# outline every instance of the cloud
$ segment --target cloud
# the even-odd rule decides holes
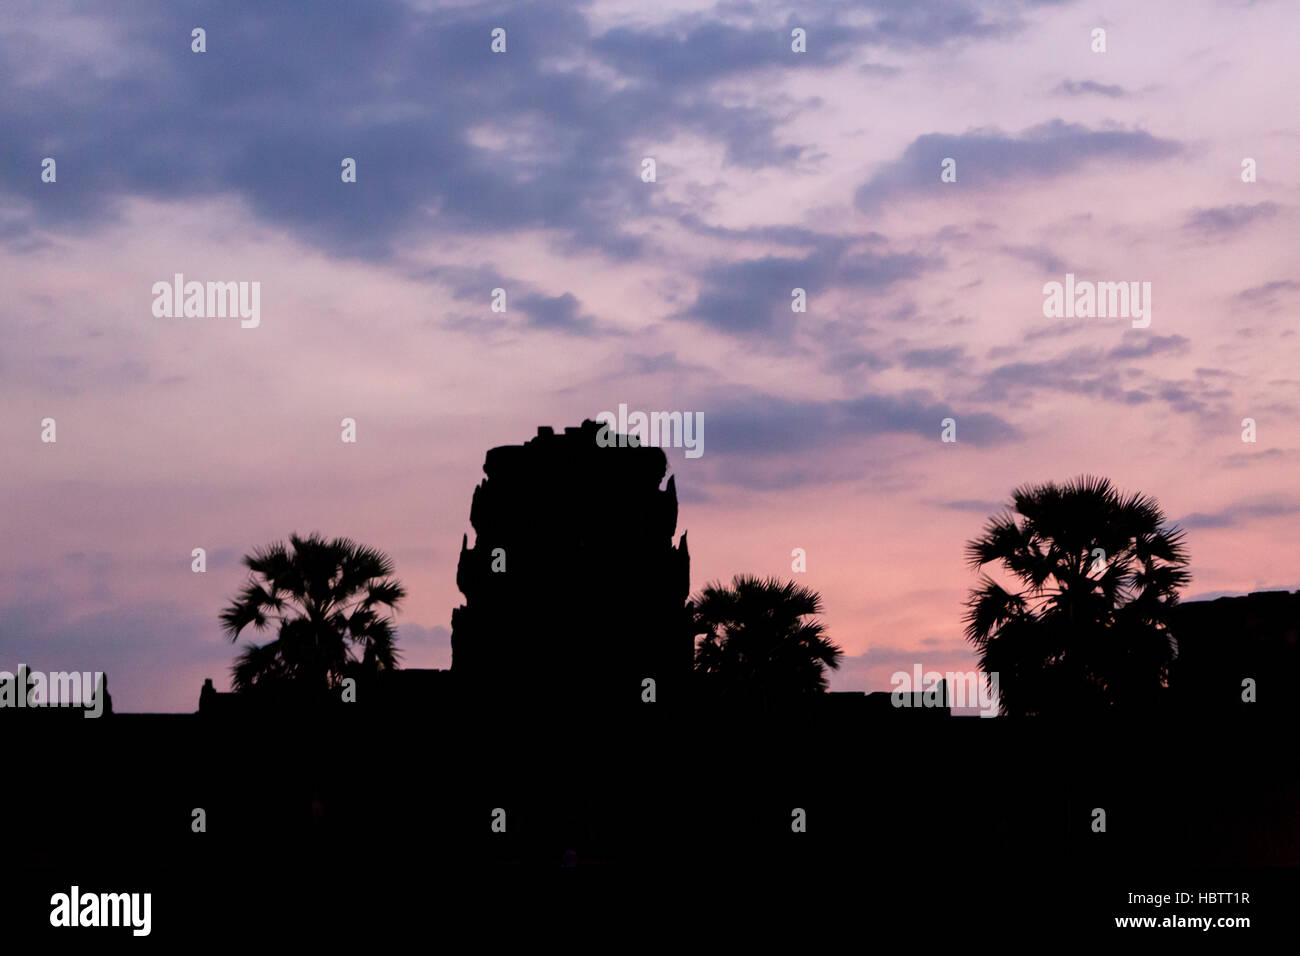
[[[939,175],[943,158],[956,159],[959,184],[976,189],[1006,183],[1045,180],[1069,173],[1094,160],[1111,158],[1134,162],[1152,162],[1175,155],[1182,149],[1178,143],[1153,136],[1143,130],[1093,129],[1056,119],[1012,134],[986,127],[961,134],[932,133],[920,136],[907,147],[899,159],[886,165],[858,189],[854,200],[859,211],[870,211],[895,198],[934,190],[941,186]]]
[[[865,75],[878,78],[891,78],[898,75],[902,72],[899,68],[882,64],[870,63],[864,63],[858,67],[859,72]]]
[[[902,355],[903,366],[908,370],[942,368],[950,368],[962,362],[965,357],[965,349],[959,346],[944,347],[906,350]]]
[[[1006,505],[1004,501],[998,501],[975,499],[959,499],[939,503],[939,506],[946,509],[986,515],[992,515],[1000,513],[1005,509]]]
[[[1036,391],[1050,391],[1104,400],[1127,405],[1139,405],[1158,400],[1166,403],[1176,412],[1211,418],[1219,415],[1223,410],[1212,402],[1226,397],[1213,381],[1202,376],[1186,380],[1166,380],[1147,373],[1141,375],[1141,388],[1126,387],[1125,367],[1119,363],[1186,353],[1191,345],[1185,336],[1147,336],[1127,329],[1121,344],[1106,351],[1090,348],[1075,348],[1049,359],[1004,363],[985,371],[967,397],[981,403],[1006,403],[1019,407],[1029,402]]]
[[[1222,467],[1236,469],[1258,464],[1262,461],[1282,461],[1296,458],[1300,453],[1294,450],[1287,451],[1276,448],[1270,448],[1235,453],[1224,456],[1221,460]]]
[[[631,160],[684,132],[724,146],[728,163],[745,168],[789,167],[803,160],[810,146],[783,138],[793,101],[767,89],[723,97],[711,90],[715,80],[831,67],[846,62],[866,46],[933,48],[952,41],[1005,36],[1023,27],[1020,2],[990,10],[969,0],[938,0],[921,8],[891,0],[826,4],[818,14],[779,17],[741,3],[651,26],[600,28],[583,6],[557,1],[426,6],[390,0],[320,0],[307,8],[232,2],[209,30],[207,53],[190,52],[191,14],[183,8],[121,9],[97,19],[78,10],[78,31],[67,28],[68,6],[48,4],[0,37],[0,58],[11,65],[23,92],[0,99],[0,122],[9,140],[29,147],[0,153],[0,182],[5,183],[0,236],[12,248],[35,248],[40,230],[113,222],[122,200],[135,195],[167,200],[236,196],[260,218],[336,256],[388,261],[418,237],[543,229],[560,245],[629,260],[644,251],[644,240],[623,225],[658,213]],[[31,164],[47,154],[61,163],[57,190],[40,183]],[[809,30],[808,52],[792,54],[789,33],[796,24]],[[489,51],[491,29],[507,30],[508,51],[500,56]],[[357,160],[357,183],[344,185],[339,176],[343,157]],[[72,82],[76,69],[94,75],[94,83]]]
[[[1108,352],[1107,357],[1114,360],[1144,358],[1162,354],[1182,354],[1188,351],[1190,343],[1186,337],[1179,335],[1162,336],[1145,334],[1131,330],[1125,333],[1123,342]]]
[[[629,375],[652,375],[664,372],[677,372],[687,370],[707,370],[702,366],[690,365],[679,360],[675,352],[669,351],[650,355],[635,353],[629,353],[624,356],[624,374]]]
[[[1187,529],[1211,529],[1235,527],[1256,519],[1284,517],[1300,514],[1300,502],[1293,499],[1270,499],[1239,502],[1215,512],[1193,512],[1174,522]]]
[[[852,0],[848,2],[824,2],[812,10],[800,8],[797,17],[751,16],[767,12],[746,4],[720,5],[705,17],[692,12],[650,29],[615,27],[596,37],[591,48],[609,65],[640,81],[697,87],[725,77],[768,70],[804,69],[840,65],[865,46],[934,48],[954,41],[1005,36],[1023,27],[1017,3],[1008,3],[991,12],[988,5],[967,0],[933,0],[921,5],[894,0]],[[792,56],[792,28],[804,28],[808,41],[806,52]],[[868,62],[857,67],[868,75],[895,76],[897,68]]]
[[[1288,280],[1275,280],[1240,291],[1233,297],[1236,301],[1246,306],[1273,312],[1278,306],[1278,298],[1283,293],[1300,291],[1300,281]]]
[[[1231,204],[1218,207],[1194,209],[1187,217],[1183,228],[1207,238],[1221,238],[1237,232],[1258,221],[1272,218],[1280,209],[1278,204],[1271,202],[1262,202],[1253,205],[1241,204]]]
[[[1065,80],[1054,89],[1054,93],[1071,96],[1098,95],[1109,98],[1123,98],[1129,95],[1121,86],[1101,84],[1091,80],[1083,81]]]
[[[889,252],[860,248],[841,240],[826,240],[814,251],[801,258],[776,256],[732,261],[713,261],[703,271],[700,291],[694,303],[673,317],[680,319],[693,319],[729,334],[769,333],[789,325],[793,289],[802,288],[810,300],[838,287],[875,292],[943,265],[941,258],[910,252]]]
[[[443,265],[420,270],[414,273],[416,278],[446,285],[456,299],[473,304],[486,311],[492,301],[492,291],[498,288],[506,291],[507,314],[523,314],[529,327],[594,337],[608,333],[592,316],[582,314],[580,301],[570,291],[550,296],[538,291],[534,284],[521,279],[506,278],[489,265],[474,267]],[[485,331],[498,326],[484,324],[476,318],[463,317],[451,322],[456,327]]]
[[[834,348],[824,364],[827,370],[835,374],[858,375],[865,371],[870,372],[879,371],[890,367],[893,363],[887,358],[872,350],[854,347]]]
[[[853,39],[859,43],[884,45],[891,48],[908,47],[933,48],[956,41],[1005,37],[1018,31],[1024,26],[1019,7],[1033,8],[1036,1],[995,5],[964,0],[934,0],[930,3],[920,4],[906,0],[869,0],[862,2],[849,1],[839,5],[842,9],[855,14],[870,11],[870,24],[853,33]]]
[[[1004,402],[1016,397],[1024,399],[1031,389],[1045,389],[1112,399],[1135,405],[1150,398],[1144,393],[1123,389],[1118,382],[1117,370],[1106,363],[1102,352],[1092,349],[1074,349],[1058,357],[1040,361],[1021,361],[1002,364],[988,370],[972,394],[974,399],[985,402]]]
[[[701,27],[679,41],[648,31],[621,30],[597,36],[584,11],[568,3],[495,4],[424,11],[402,2],[323,0],[306,8],[231,4],[209,31],[207,54],[190,52],[191,13],[171,6],[144,13],[125,8],[86,25],[113,52],[111,68],[97,63],[95,83],[77,83],[60,68],[24,71],[24,93],[0,99],[0,122],[10,140],[30,147],[0,152],[0,182],[5,183],[3,232],[12,242],[30,242],[35,229],[80,227],[114,220],[121,200],[133,196],[172,200],[236,196],[259,217],[334,255],[389,260],[414,238],[544,228],[561,244],[624,259],[639,254],[643,241],[622,225],[653,213],[652,199],[629,160],[650,135],[661,143],[684,131],[724,144],[731,162],[753,168],[798,161],[804,146],[777,142],[785,107],[755,97],[753,102],[724,101],[663,66],[710,51],[700,69],[719,75],[761,67],[769,40],[773,61],[788,33]],[[64,63],[78,52],[53,8],[44,13],[52,22],[0,35],[0,60],[25,64],[28,36],[58,37],[46,59]],[[55,155],[61,166],[57,190],[30,174],[34,156]],[[807,62],[815,63],[849,43],[829,27]],[[496,56],[488,49],[491,29],[507,28],[508,53]],[[340,182],[342,157],[357,160],[357,183]]]
[[[855,51],[862,31],[823,20],[801,24],[809,35],[817,38],[803,54],[792,55],[791,27],[756,27],[732,25],[717,21],[699,22],[692,18],[683,18],[653,30],[616,27],[595,38],[591,48],[603,60],[627,76],[646,82],[696,88],[725,76],[768,69],[802,69],[839,64]]]
[[[839,65],[867,46],[933,48],[956,41],[1006,36],[1022,28],[1018,2],[1003,4],[991,11],[989,5],[965,0],[934,0],[922,5],[896,0],[834,0],[780,19],[748,4],[722,5],[705,16],[691,12],[651,29],[616,27],[595,38],[591,48],[610,66],[644,83],[698,87],[725,77],[768,70],[796,70]],[[807,52],[795,55],[791,50],[791,30],[796,27],[804,28],[808,39]],[[893,76],[898,69],[868,62],[860,65],[858,70],[869,75]]]
[[[579,314],[579,302],[570,292],[557,296],[526,295],[516,299],[516,305],[528,318],[530,325],[536,328],[552,329],[581,334],[589,334],[596,328],[593,317]]]
[[[1067,271],[1066,262],[1050,250],[1040,246],[1026,246],[1004,245],[999,248],[1003,253],[1038,266],[1040,270],[1047,274],[1060,274]]]
[[[1018,429],[993,413],[960,411],[923,393],[890,394],[868,394],[845,400],[797,400],[764,393],[748,393],[706,406],[707,444],[710,453],[748,455],[784,454],[822,447],[830,450],[867,437],[888,434],[910,434],[938,443],[942,419],[951,417],[957,420],[959,441],[976,446],[996,445],[1018,439]]]

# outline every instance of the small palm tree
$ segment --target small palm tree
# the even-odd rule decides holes
[[[385,554],[342,537],[327,541],[315,533],[304,539],[292,534],[288,547],[279,541],[242,559],[250,572],[248,582],[220,616],[224,632],[233,642],[249,624],[260,633],[274,626],[277,638],[265,644],[245,647],[231,670],[236,691],[264,690],[322,692],[337,688],[344,677],[364,675],[399,666],[392,620],[382,612],[396,610],[406,591],[393,577],[393,563]]]
[[[843,653],[826,635],[822,623],[805,619],[823,612],[819,593],[792,583],[737,574],[729,587],[716,583],[708,585],[695,599],[695,634],[703,635],[696,647],[695,670],[704,690],[721,696],[780,701],[826,691],[826,668],[838,668]]]
[[[978,651],[980,667],[987,674],[995,674],[1004,715],[1066,714],[1151,705],[1167,682],[1168,667],[1177,651],[1168,627],[1171,608],[1178,602],[1178,589],[1190,581],[1182,530],[1169,526],[1156,501],[1139,493],[1124,497],[1106,478],[1083,476],[1060,486],[1051,483],[1014,490],[1008,510],[990,520],[980,537],[968,542],[966,553],[973,571],[999,562],[1019,586],[1008,591],[984,573],[967,603],[966,636]]]

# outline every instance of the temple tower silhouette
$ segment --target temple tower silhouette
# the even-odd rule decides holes
[[[463,538],[456,582],[466,601],[452,615],[452,669],[458,691],[474,698],[524,700],[560,706],[575,702],[640,705],[644,678],[654,679],[657,703],[680,699],[686,692],[693,664],[694,641],[686,605],[689,592],[689,558],[685,532],[674,547],[678,506],[673,477],[661,488],[668,460],[658,447],[601,447],[595,441],[601,425],[589,420],[558,435],[548,426],[523,445],[495,447],[486,454],[485,478],[473,493],[470,521],[477,537],[472,548]]]

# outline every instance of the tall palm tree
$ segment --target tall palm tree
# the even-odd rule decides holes
[[[225,634],[234,642],[247,625],[260,633],[274,626],[277,638],[265,644],[245,647],[231,670],[236,691],[262,690],[324,692],[338,687],[343,678],[397,667],[399,660],[391,618],[383,612],[396,610],[406,591],[392,576],[394,567],[388,555],[345,538],[327,540],[314,533],[305,539],[293,534],[287,547],[279,541],[242,559],[249,570],[249,580],[220,617]]]
[[[1009,591],[984,573],[967,603],[966,636],[978,651],[980,667],[987,674],[997,674],[1002,713],[1010,715],[1052,714],[1061,716],[1151,705],[1165,684],[1176,647],[1168,629],[1170,610],[1178,601],[1178,589],[1190,581],[1182,530],[1170,526],[1155,500],[1141,494],[1123,495],[1105,477],[1081,476],[1061,486],[1052,483],[1015,489],[1007,510],[991,519],[980,536],[967,544],[966,554],[973,571],[997,561],[1017,584]]]
[[[826,691],[826,668],[838,668],[843,652],[826,637],[822,623],[806,619],[823,612],[819,593],[792,583],[737,574],[730,586],[711,583],[695,598],[695,634],[703,636],[696,647],[695,670],[705,691],[723,696],[778,701]]]

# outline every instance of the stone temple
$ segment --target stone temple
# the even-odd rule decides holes
[[[564,705],[578,703],[641,704],[645,678],[653,679],[657,701],[680,701],[686,695],[692,670],[694,641],[688,612],[689,558],[685,532],[675,546],[678,499],[664,452],[658,447],[600,447],[595,440],[601,425],[589,420],[558,435],[548,426],[522,445],[489,449],[484,467],[486,479],[474,490],[470,518],[476,537],[473,547],[463,540],[456,582],[466,601],[452,615],[452,672],[458,692],[474,699]]]

